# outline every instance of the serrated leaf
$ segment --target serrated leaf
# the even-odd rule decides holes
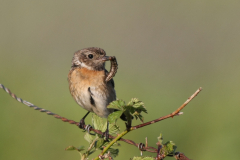
[[[99,138],[95,143],[95,148],[100,148],[104,143],[105,142],[103,138]]]
[[[119,126],[118,126],[115,124],[109,124],[109,134],[118,134],[120,130]]]
[[[144,105],[144,103],[137,98],[132,98],[128,104],[129,105],[133,105],[131,106],[136,105],[134,106]]]
[[[155,160],[155,158],[151,157],[133,157],[133,159],[131,160]]]
[[[105,132],[107,128],[107,122],[105,122],[101,130],[103,132]]]
[[[172,141],[170,141],[166,142],[163,146],[162,151],[162,153],[163,151],[166,156],[170,154],[172,155],[175,151],[177,147]]]
[[[118,149],[110,148],[106,151],[108,152],[109,151],[111,156],[114,157],[116,157],[118,155],[119,151]]]
[[[132,114],[136,111],[136,107],[135,109],[132,105],[128,105],[127,107],[126,105],[126,110],[128,111]]]
[[[88,133],[86,133],[84,137],[86,141],[87,140],[90,144],[93,142],[93,136]]]
[[[147,111],[145,107],[144,106],[140,106],[136,108],[135,106],[137,112],[142,112],[147,113]]]
[[[101,130],[102,132],[103,124],[103,118],[100,117],[95,114],[93,114],[92,119],[92,123],[94,128],[98,130]]]
[[[124,110],[125,102],[122,100],[117,100],[112,102],[106,107],[109,108],[115,109],[118,110]]]
[[[126,107],[125,107],[127,111],[129,111],[132,115],[133,116],[137,119],[141,119],[140,120],[143,124],[144,118],[141,114],[141,112],[143,112],[147,113],[147,111],[145,107],[143,102],[136,98],[132,98]]]
[[[139,114],[136,119],[139,118],[142,123],[144,122],[144,117],[143,116]]]
[[[141,112],[141,109],[133,107],[134,106],[126,106],[126,110],[130,112],[132,116],[133,116],[137,119],[140,119],[141,122],[143,122],[144,118],[141,114],[142,110]]]
[[[108,121],[111,123],[115,123],[118,118],[120,118],[121,114],[122,116],[123,111],[116,111],[108,115]]]
[[[140,114],[140,112],[144,112],[147,113],[147,111],[144,105],[144,103],[137,98],[132,98],[128,104],[128,106],[131,106],[137,109],[136,112],[137,110]]]

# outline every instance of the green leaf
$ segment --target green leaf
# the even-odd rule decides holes
[[[109,108],[120,110],[124,110],[125,102],[122,100],[117,100],[112,102],[106,107]]]
[[[76,150],[80,152],[81,151],[85,149],[85,147],[83,146],[77,147],[77,148],[73,146],[69,146],[64,149],[68,151],[72,150]]]
[[[139,114],[137,117],[137,119],[138,117],[143,124],[144,121],[144,117],[143,116]]]
[[[77,148],[73,146],[69,146],[64,149],[69,151],[70,150],[77,150]]]
[[[101,148],[104,143],[105,142],[103,138],[99,138],[95,143],[95,148],[98,148],[99,150],[100,146]]]
[[[107,122],[105,122],[101,130],[103,132],[105,132],[107,128]]]
[[[118,149],[110,148],[107,150],[107,154],[109,150],[110,151],[110,155],[113,157],[116,157],[118,155],[119,151]]]
[[[87,140],[90,144],[93,142],[93,136],[88,133],[86,133],[84,137],[86,141]]]
[[[101,130],[102,132],[103,124],[103,118],[100,117],[95,114],[93,114],[92,119],[92,123],[94,128],[98,130]]]
[[[151,157],[133,157],[133,159],[131,160],[155,160],[155,158]]]
[[[119,125],[118,127],[116,124],[109,124],[109,134],[118,134],[120,131]]]
[[[123,111],[116,111],[114,112],[109,115],[108,116],[108,121],[111,123],[115,123],[118,118],[120,118],[121,114],[122,116]]]
[[[127,107],[126,105],[126,110],[130,112],[132,115],[136,110],[136,108],[132,107],[134,106],[129,105]]]
[[[81,146],[76,148],[78,149],[76,150],[81,151],[85,149],[85,147],[83,146]]]
[[[132,116],[133,116],[137,119],[140,119],[141,122],[143,122],[144,118],[141,114],[143,112],[147,113],[147,111],[145,107],[143,102],[136,98],[132,98],[128,104],[125,108],[126,110],[130,112]]]
[[[161,149],[162,153],[163,153],[167,156],[168,155],[172,155],[175,151],[177,147],[172,141],[170,141],[166,142],[163,146],[162,151]]]
[[[132,98],[128,104],[128,106],[131,106],[137,109],[136,111],[140,112],[144,112],[147,113],[147,111],[144,105],[144,103],[137,98]]]
[[[157,137],[158,139],[159,144],[162,145],[163,139],[162,133],[161,132],[159,137]]]

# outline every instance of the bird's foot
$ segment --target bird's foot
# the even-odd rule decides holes
[[[102,137],[105,137],[105,141],[109,141],[109,130],[107,129],[104,133],[103,131]]]
[[[93,127],[90,125],[85,125],[84,119],[81,119],[78,126],[80,127],[78,128],[85,130],[90,134],[90,129]]]
[[[80,129],[86,129],[84,128],[85,124],[84,119],[81,119],[78,126],[79,126]]]

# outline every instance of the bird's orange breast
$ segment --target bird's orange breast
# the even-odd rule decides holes
[[[85,109],[89,111],[94,112],[101,117],[105,117],[105,119],[108,115],[108,114],[112,112],[112,110],[107,109],[107,105],[111,102],[115,100],[116,100],[116,95],[113,84],[105,81],[106,77],[106,73],[105,70],[99,71],[89,70],[85,68],[75,68],[71,70],[70,71],[68,75],[69,86],[70,92],[73,97],[77,103]],[[95,101],[94,106],[91,102],[91,98]]]
[[[105,77],[106,77],[104,69],[103,71],[99,71],[89,70],[85,68],[76,68],[72,70],[71,69],[68,75],[69,87],[71,93],[75,100],[77,98],[75,97],[80,97],[81,92],[83,92],[87,91],[88,87],[93,86],[101,86],[102,89],[105,90],[105,86],[104,88],[106,82],[105,81]]]
[[[98,86],[99,84],[97,83],[104,83],[105,77],[106,77],[105,72],[104,70],[101,71],[89,70],[85,68],[77,68],[75,69],[70,71],[68,75],[68,79],[71,83],[75,84],[76,83],[80,83],[81,81],[81,85],[88,85],[86,86],[96,85]]]

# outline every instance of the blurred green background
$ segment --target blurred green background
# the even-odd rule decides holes
[[[185,114],[129,133],[125,138],[131,139],[138,143],[143,141],[147,136],[149,140],[149,145],[156,146],[157,136],[162,133],[165,141],[172,140],[177,144],[178,150],[186,154],[189,158],[197,160],[206,159],[240,159],[238,154],[240,139],[239,119],[240,104],[239,100],[240,58],[239,52],[240,48],[240,1],[207,0],[197,1],[176,0],[146,1],[142,0],[134,1],[83,1],[77,0],[67,1],[59,0],[45,1],[16,0],[14,1],[0,1],[0,82],[20,97],[36,105],[73,120],[78,121],[87,112],[78,106],[70,95],[68,88],[67,75],[71,65],[71,60],[74,52],[85,47],[102,47],[109,55],[117,57],[119,68],[118,72],[114,79],[118,98],[128,101],[135,96],[144,102],[149,112],[145,117],[145,122],[170,113],[180,106],[185,100],[201,86],[204,90],[183,110]],[[80,158],[77,152],[64,151],[65,147],[72,145],[79,146],[88,144],[83,138],[84,133],[76,127],[34,110],[14,100],[1,89],[0,94],[0,104],[1,108],[0,117],[0,159],[28,160],[57,159],[61,160],[66,159],[76,160]],[[140,153],[136,147],[121,143],[119,156],[115,159],[128,159]],[[143,155],[157,156],[144,151]],[[85,123],[90,123],[92,118],[88,117]],[[120,121],[122,127],[125,125]],[[107,66],[109,70],[109,61]]]

